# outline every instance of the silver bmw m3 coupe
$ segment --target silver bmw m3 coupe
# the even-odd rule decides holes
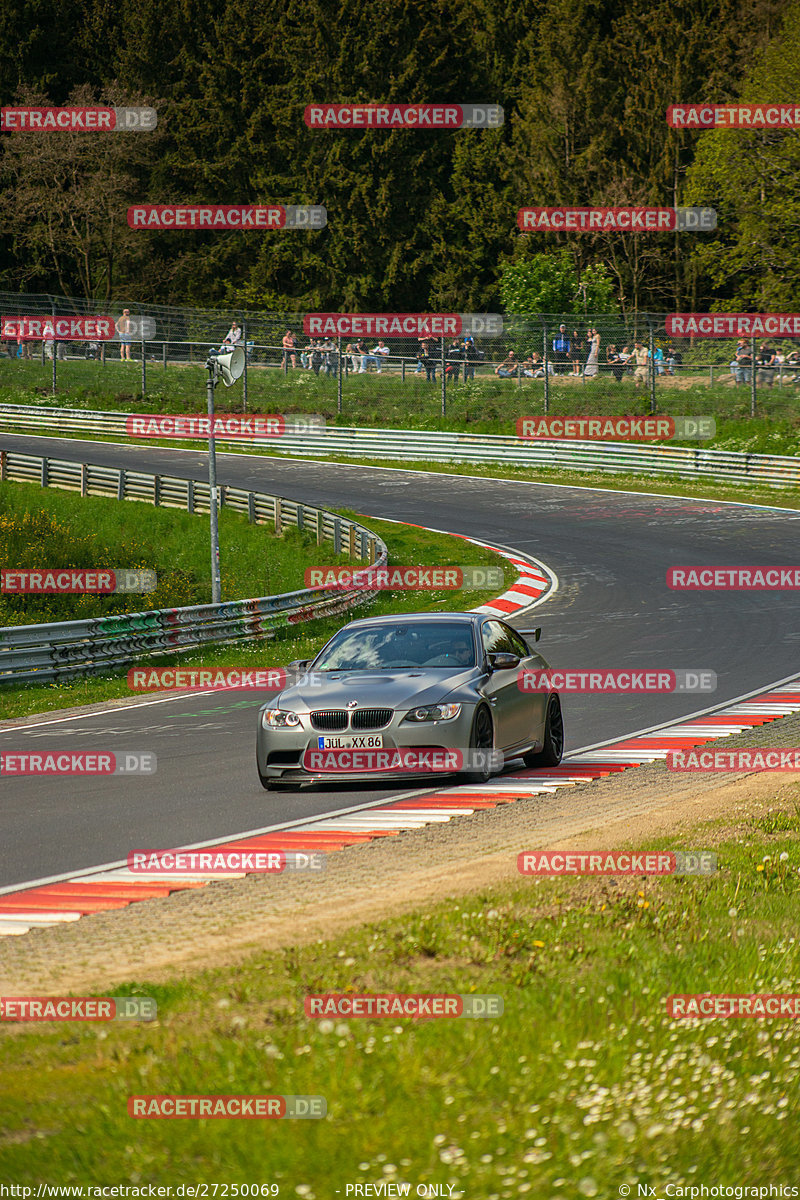
[[[424,613],[368,618],[350,622],[336,633],[314,659],[289,664],[300,677],[259,709],[256,752],[258,774],[264,789],[283,784],[397,780],[399,775],[432,777],[430,771],[455,772],[468,782],[484,782],[510,758],[520,756],[528,767],[558,765],[563,751],[563,725],[558,694],[550,690],[527,691],[520,683],[521,672],[545,673],[549,666],[533,647],[540,630],[517,631],[494,615],[459,613]]]

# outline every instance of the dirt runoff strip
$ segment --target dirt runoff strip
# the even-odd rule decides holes
[[[698,824],[727,817],[733,825],[765,807],[798,800],[799,773],[671,773],[662,762],[628,770],[603,779],[520,800],[421,829],[343,849],[329,856],[325,872],[250,876],[131,905],[126,909],[99,913],[71,923],[0,940],[0,977],[5,994],[51,994],[111,988],[129,979],[167,980],[235,963],[255,952],[331,938],[356,925],[371,923],[520,880],[516,864],[519,851],[542,848],[586,850],[629,848],[656,836],[671,835],[674,849],[708,849],[716,840],[712,826],[698,834]],[[800,746],[800,713],[718,742],[717,746]]]

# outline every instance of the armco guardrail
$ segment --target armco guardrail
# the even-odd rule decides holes
[[[584,471],[640,473],[758,483],[777,487],[800,486],[800,458],[719,451],[690,447],[649,446],[605,442],[525,441],[513,436],[483,435],[417,430],[328,427],[310,434],[284,434],[279,438],[253,439],[252,444],[282,453],[305,456],[346,455],[377,459],[498,464]],[[0,428],[42,432],[72,432],[126,438],[126,413],[0,404]]]
[[[337,614],[373,598],[375,591],[332,593],[325,589],[307,589],[279,595],[172,609],[155,610],[96,619],[0,628],[0,684],[45,681],[98,673],[145,656],[187,652],[203,644],[248,640],[272,635],[276,629],[318,617]],[[0,480],[21,480],[78,491],[83,495],[103,495],[195,511],[209,511],[209,487],[203,482],[0,451]],[[314,531],[318,542],[331,540],[337,553],[345,551],[380,567],[388,560],[384,542],[368,529],[330,512],[281,497],[222,486],[220,503],[247,515],[252,523],[274,522],[277,533],[289,525]]]

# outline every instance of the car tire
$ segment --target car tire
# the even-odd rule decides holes
[[[477,709],[474,717],[470,738],[469,749],[474,750],[478,749],[493,750],[494,732],[492,718],[488,708],[483,705]],[[481,770],[462,771],[461,776],[464,782],[472,784],[484,784],[488,782],[494,772],[489,764]]]
[[[541,751],[530,751],[522,756],[526,767],[532,768],[539,767],[553,767],[559,765],[562,759],[564,742],[563,720],[559,696],[554,693],[549,697],[545,724],[543,744]]]

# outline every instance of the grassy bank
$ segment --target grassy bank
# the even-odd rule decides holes
[[[385,1182],[449,1185],[463,1198],[552,1197],[637,1195],[637,1183],[660,1195],[667,1184],[764,1184],[790,1181],[800,1148],[796,1078],[800,1057],[800,1025],[792,1020],[670,1020],[664,998],[674,993],[795,992],[800,950],[796,936],[800,853],[798,805],[783,808],[695,829],[680,845],[715,849],[720,870],[707,878],[528,879],[283,953],[258,953],[239,966],[155,985],[142,975],[115,988],[115,993],[152,995],[160,1005],[157,1024],[2,1026],[0,1178],[18,1183],[277,1183],[282,1195],[318,1200],[345,1194],[346,1185]],[[500,994],[505,1015],[488,1020],[306,1020],[303,996],[324,991]],[[142,1120],[134,1124],[126,1110],[128,1095],[269,1093],[323,1095],[329,1114],[323,1121]]]
[[[179,665],[187,669],[265,669],[312,656],[347,618],[334,618],[278,630],[273,638],[227,646],[211,647],[182,655],[168,655],[138,660],[135,665],[164,667]],[[264,570],[257,557],[263,544],[253,535],[264,534],[275,560],[270,567],[271,591],[302,589],[304,566],[337,561],[330,543],[317,547],[310,535],[294,532],[277,540],[263,527],[247,525],[246,519],[223,513],[235,517],[230,543],[221,539],[223,598],[268,594],[270,590],[234,592],[227,564],[237,546],[240,564],[255,557],[255,568]],[[505,559],[463,540],[389,522],[357,518],[384,539],[389,549],[389,565],[462,565],[502,567],[508,587],[517,575]],[[0,687],[0,715],[7,719],[97,702],[131,698],[124,669],[93,677],[35,685]],[[379,615],[384,613],[467,609],[485,602],[493,592],[463,590],[386,592],[355,610],[355,615]],[[183,518],[197,526],[190,531],[202,542],[202,562],[197,569],[208,571],[208,517],[106,500],[81,500],[71,494],[26,487],[32,503],[49,498],[66,499],[78,506],[77,519],[81,505],[96,503],[120,510],[118,517],[137,521],[144,517]],[[150,601],[141,596],[128,598],[135,612],[143,600],[149,608]],[[239,584],[253,586],[254,578],[238,575]],[[237,519],[243,521],[243,527],[233,529]],[[354,519],[357,514],[346,512],[341,514]]]

